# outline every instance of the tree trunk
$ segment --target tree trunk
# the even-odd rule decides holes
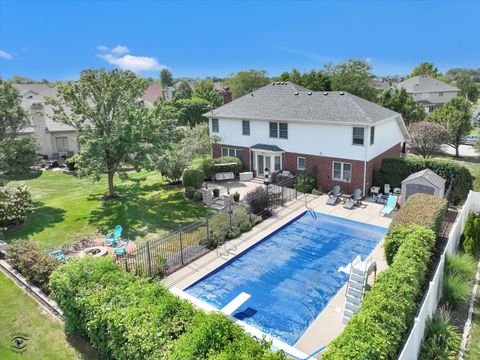
[[[455,157],[458,158],[459,156],[459,146],[461,145],[457,144],[456,143],[455,150]]]
[[[108,172],[108,181],[109,195],[111,198],[114,194],[114,185],[113,180],[114,176],[114,172]]]

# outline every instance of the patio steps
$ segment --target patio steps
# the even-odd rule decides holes
[[[345,300],[343,316],[343,323],[347,323],[358,310],[363,299],[367,284],[368,276],[372,271],[376,271],[376,263],[371,260],[371,258],[363,262],[358,255],[352,262],[350,266],[350,271]]]

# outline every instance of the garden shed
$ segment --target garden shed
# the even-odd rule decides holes
[[[401,203],[403,204],[407,199],[410,196],[417,193],[423,193],[432,195],[440,197],[444,196],[446,180],[441,177],[434,172],[429,169],[425,169],[418,172],[412,174],[402,181],[401,188]]]

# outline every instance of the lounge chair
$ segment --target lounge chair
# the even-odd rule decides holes
[[[345,203],[343,207],[347,209],[352,209],[356,206],[358,206],[361,204],[362,194],[362,190],[360,189],[356,189],[350,199]]]
[[[127,241],[123,243],[123,244],[119,246],[114,248],[114,254],[117,255],[126,255],[126,249],[128,245],[129,241],[128,239]]]
[[[123,229],[121,225],[116,225],[114,232],[110,233],[108,233],[105,237],[105,241],[104,241],[106,245],[111,245],[109,246],[115,247],[116,244],[120,239]]]
[[[397,205],[398,197],[397,195],[390,195],[387,200],[387,202],[385,206],[381,209],[380,213],[384,215],[386,214],[387,215],[391,214],[395,209]]]
[[[336,205],[339,200],[339,197],[342,195],[340,186],[339,185],[335,185],[332,190],[328,193],[329,197],[326,204],[328,205],[332,205],[332,206]]]
[[[60,261],[65,262],[66,262],[67,259],[63,251],[64,250],[56,250],[48,252],[48,256],[54,258],[55,258]]]

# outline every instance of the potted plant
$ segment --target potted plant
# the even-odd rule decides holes
[[[220,189],[218,188],[214,188],[213,191],[213,196],[215,197],[219,197],[220,191]]]
[[[233,198],[235,202],[239,202],[240,196],[241,195],[237,192],[235,192],[233,196]]]

